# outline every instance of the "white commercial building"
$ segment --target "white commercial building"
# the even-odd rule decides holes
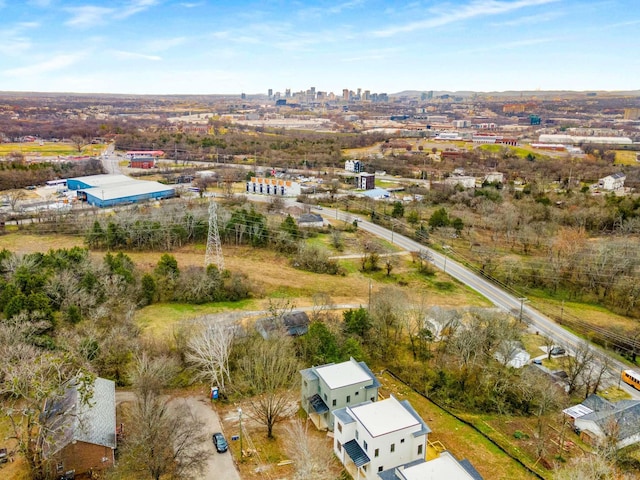
[[[367,403],[334,411],[334,452],[350,474],[355,478],[366,480],[377,479],[379,473],[426,457],[427,437],[431,430],[407,401],[398,401],[394,396],[387,399],[373,403]]]
[[[562,134],[541,134],[539,137],[539,143],[566,144],[571,144],[573,145],[583,143],[609,144],[616,145],[629,145],[634,142],[628,137],[615,137],[593,136],[582,136]]]

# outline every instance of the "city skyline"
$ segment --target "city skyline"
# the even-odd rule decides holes
[[[521,90],[637,90],[640,61],[633,53],[640,47],[640,15],[633,0],[472,0],[445,2],[417,1],[398,7],[387,1],[350,0],[339,2],[240,2],[148,0],[99,1],[29,0],[25,2],[0,1],[0,14],[4,20],[0,32],[0,54],[4,58],[0,74],[0,91],[156,94],[250,94],[305,90],[311,87],[340,95],[343,89],[393,93],[405,90],[492,91]]]

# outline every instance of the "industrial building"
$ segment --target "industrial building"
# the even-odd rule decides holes
[[[67,186],[69,190],[77,191],[77,198],[94,206],[105,207],[135,203],[147,200],[154,200],[170,198],[176,195],[174,186],[164,185],[157,182],[136,180],[124,175],[117,175],[104,174],[67,179]]]

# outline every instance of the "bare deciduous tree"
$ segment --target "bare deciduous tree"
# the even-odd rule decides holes
[[[195,332],[187,342],[186,361],[194,366],[198,372],[198,377],[207,381],[213,386],[218,386],[223,392],[225,388],[225,379],[230,380],[229,360],[236,330],[234,326],[206,320],[206,317],[195,326]]]
[[[244,355],[239,361],[242,378],[244,385],[253,395],[249,400],[250,407],[248,415],[256,421],[266,426],[268,438],[273,438],[273,429],[275,424],[291,416],[298,409],[291,392],[299,367],[290,337],[273,335],[267,341],[258,336],[248,340]]]
[[[184,478],[202,475],[206,461],[211,452],[205,446],[205,438],[202,432],[202,422],[196,417],[187,404],[177,400],[172,401],[160,395],[175,365],[166,357],[150,358],[145,353],[137,358],[132,377],[136,400],[133,405],[125,414],[125,421],[128,426],[128,434],[122,445],[118,469],[120,473],[146,477],[156,480],[163,478]]]
[[[79,388],[80,401],[85,401],[91,394],[90,389],[83,387],[91,383],[92,376],[87,375],[71,355],[42,351],[35,347],[27,340],[38,331],[38,326],[28,321],[20,314],[3,322],[3,327],[0,331],[0,354],[3,361],[0,367],[0,394],[4,398],[0,405],[0,415],[10,423],[11,438],[16,441],[17,449],[27,462],[31,476],[35,480],[48,478],[50,466],[45,453],[45,446],[48,440],[60,434],[60,430],[68,427],[70,420],[63,418],[55,423],[57,429],[53,430],[45,413],[47,400],[63,396],[68,383],[75,378],[82,383],[83,388]]]
[[[299,420],[295,420],[286,427],[287,436],[285,442],[285,449],[294,463],[294,480],[323,480],[327,478],[329,473],[336,464],[336,461],[331,444],[324,439],[316,436],[309,435],[307,431],[308,422],[304,423]]]

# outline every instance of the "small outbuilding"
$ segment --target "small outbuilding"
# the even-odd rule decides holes
[[[324,219],[320,214],[308,213],[307,214],[303,214],[298,217],[298,224],[300,227],[317,228],[322,228],[324,225]]]

